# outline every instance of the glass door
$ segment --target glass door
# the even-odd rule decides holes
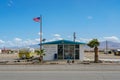
[[[74,57],[74,45],[64,45],[64,59],[73,59]]]

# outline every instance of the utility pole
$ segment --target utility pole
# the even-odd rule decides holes
[[[73,39],[74,43],[75,43],[76,36],[76,33],[74,31],[73,35]],[[74,58],[73,63],[75,60],[75,44],[74,45],[74,55],[73,56]]]
[[[106,54],[108,54],[108,41],[106,39]]]

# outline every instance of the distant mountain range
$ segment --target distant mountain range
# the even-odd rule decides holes
[[[30,48],[39,48],[39,45],[37,44],[33,44],[35,45],[30,45],[22,46],[18,46],[8,47],[0,48],[1,49],[5,49],[3,48],[8,49],[17,49]]]
[[[110,49],[120,49],[120,43],[117,42],[107,41],[107,48]],[[29,48],[27,47],[35,48],[39,48],[39,45],[37,44],[33,45],[29,45],[18,47],[14,46],[16,47],[6,47],[9,49],[17,49],[20,48],[18,49],[23,48]],[[104,42],[100,42],[99,50],[100,49],[106,49],[106,41],[102,41]],[[86,44],[85,49],[90,49]]]
[[[106,49],[107,46],[107,49],[120,49],[120,43],[117,42],[107,41],[108,42],[104,41],[102,42],[100,42],[99,50],[100,49]],[[91,49],[87,46],[85,46],[85,49]]]
[[[120,43],[117,42],[107,41],[108,42],[104,41],[102,42],[100,42],[100,44],[99,48],[106,48],[106,45],[107,45],[107,48],[110,49],[118,49],[119,48],[120,50]],[[106,43],[107,43],[107,44],[106,44]]]

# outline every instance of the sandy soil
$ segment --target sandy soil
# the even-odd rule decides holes
[[[19,59],[19,57],[18,53],[10,54],[9,54],[3,53],[5,54],[0,54],[0,61],[7,61],[5,60],[9,61],[7,60],[13,61],[11,60]],[[36,57],[40,55],[34,55]]]
[[[18,54],[17,53],[15,54],[0,54],[0,61],[9,60],[14,60],[19,58]],[[120,56],[116,56],[112,53],[113,54],[107,54],[99,53],[99,59],[120,59]],[[94,53],[92,52],[85,52],[84,56],[85,54],[85,59],[89,59],[93,60],[94,58]],[[33,56],[37,56],[39,55],[35,55]]]
[[[112,53],[113,54],[108,54],[100,53],[99,51],[99,59],[120,59],[120,56],[116,56]],[[86,52],[85,54],[85,58],[92,59],[94,59],[94,53],[92,52]]]

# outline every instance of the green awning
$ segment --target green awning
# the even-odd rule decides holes
[[[80,42],[76,42],[68,40],[59,40],[55,41],[47,42],[43,43],[43,45],[48,44],[85,44],[87,43]]]

